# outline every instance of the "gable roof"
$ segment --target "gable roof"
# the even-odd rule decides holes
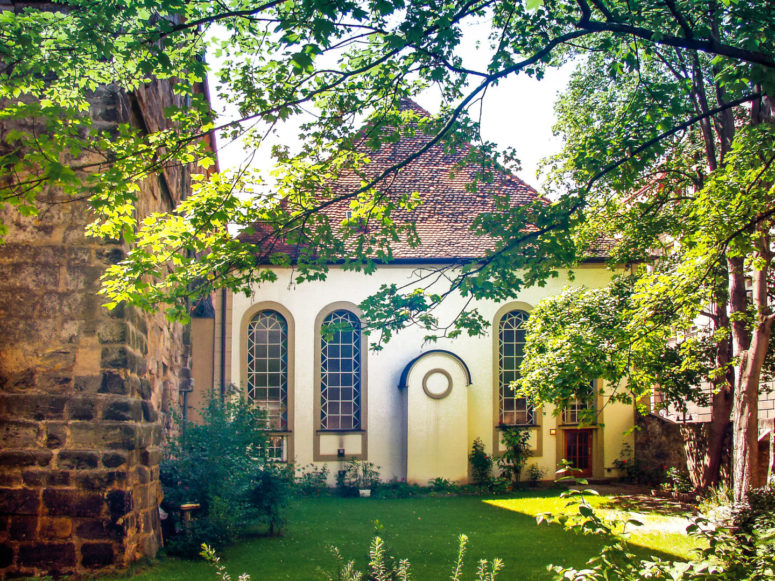
[[[394,199],[417,192],[422,203],[412,211],[394,210],[392,217],[399,224],[413,222],[421,243],[413,248],[404,239],[391,244],[394,262],[410,262],[449,261],[480,258],[495,245],[491,237],[474,235],[471,231],[474,218],[480,214],[496,211],[496,196],[507,196],[511,206],[523,205],[541,198],[536,190],[506,171],[493,169],[491,181],[478,180],[476,192],[467,191],[482,169],[470,163],[463,163],[472,146],[468,144],[461,145],[453,152],[445,151],[442,144],[433,144],[417,158],[383,180],[376,189]],[[369,153],[370,162],[362,172],[369,178],[376,177],[424,147],[431,141],[432,137],[418,131],[413,136],[402,135],[395,143],[384,143],[379,150]],[[362,177],[353,173],[338,178],[333,189],[343,194],[356,191],[362,186]],[[350,203],[345,200],[326,207],[324,211],[334,223],[340,223],[347,218]],[[409,99],[403,99],[400,109],[410,109],[423,116],[429,116],[428,112]],[[241,236],[241,240],[257,243],[266,233],[265,229],[256,227],[256,233]],[[295,254],[294,249],[282,244],[274,244],[272,251]]]

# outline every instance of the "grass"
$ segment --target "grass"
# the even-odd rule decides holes
[[[329,547],[336,546],[346,560],[354,559],[360,571],[366,568],[368,547],[377,527],[393,555],[410,560],[414,578],[419,581],[435,581],[448,578],[456,552],[459,534],[464,533],[470,536],[465,567],[471,575],[479,559],[499,557],[506,563],[498,581],[524,581],[550,579],[545,566],[550,563],[579,567],[591,556],[598,554],[605,540],[595,536],[580,536],[569,533],[557,526],[536,526],[534,515],[541,512],[560,512],[567,502],[554,491],[541,491],[510,498],[453,497],[386,500],[351,498],[301,498],[290,509],[288,525],[282,538],[253,537],[223,552],[224,563],[234,579],[243,571],[251,574],[253,581],[304,581],[325,580],[325,570],[333,570],[335,561]],[[212,569],[205,563],[166,558],[134,576],[135,581],[194,581],[215,579]],[[677,536],[659,537],[658,526],[637,540],[642,557],[657,553],[663,558],[687,555],[689,545],[683,536],[677,550]],[[604,503],[605,497],[592,499],[595,504]],[[648,515],[657,525],[661,516]]]

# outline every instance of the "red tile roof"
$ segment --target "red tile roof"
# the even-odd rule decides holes
[[[412,248],[404,239],[391,244],[393,258],[398,261],[467,259],[483,257],[486,251],[494,247],[494,241],[488,237],[478,236],[471,232],[472,222],[477,215],[496,211],[495,199],[496,195],[507,196],[511,206],[523,205],[540,198],[537,192],[518,178],[502,170],[493,170],[491,181],[479,180],[476,192],[467,191],[469,184],[473,183],[481,168],[468,164],[461,164],[471,149],[470,145],[459,146],[453,154],[445,151],[443,145],[434,144],[424,153],[377,186],[378,190],[397,200],[401,196],[417,193],[423,203],[413,211],[396,210],[392,218],[398,223],[414,222],[421,245]],[[374,178],[427,145],[432,138],[418,130],[413,136],[403,136],[394,143],[385,143],[379,150],[368,154],[370,162],[363,171],[368,178]],[[362,176],[352,174],[339,177],[333,189],[343,194],[357,191],[362,184]],[[324,211],[334,224],[346,219],[350,201],[342,201],[327,207]],[[401,108],[409,108],[421,115],[428,116],[427,112],[412,101],[404,100]],[[267,232],[264,228],[257,228],[258,233],[240,237],[245,241],[256,242]],[[295,252],[287,245],[274,245],[273,251]]]

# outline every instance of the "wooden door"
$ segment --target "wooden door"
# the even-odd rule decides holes
[[[565,437],[565,459],[571,462],[574,468],[580,470],[573,473],[576,476],[588,477],[592,475],[593,461],[592,448],[594,430],[590,429],[572,429],[564,431]]]

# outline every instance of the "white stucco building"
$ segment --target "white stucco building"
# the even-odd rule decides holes
[[[614,477],[613,461],[618,458],[634,421],[634,407],[613,403],[600,410],[597,425],[579,427],[574,409],[555,416],[550,409],[532,409],[524,399],[516,397],[507,385],[517,374],[525,336],[520,327],[538,301],[570,284],[595,288],[606,284],[612,274],[600,260],[591,260],[576,269],[573,282],[564,273],[541,287],[528,288],[509,302],[478,301],[474,306],[491,325],[486,336],[449,338],[426,344],[423,330],[411,327],[400,332],[378,352],[369,349],[370,338],[361,333],[359,304],[385,284],[424,286],[423,275],[437,267],[453,267],[457,261],[481,258],[493,242],[470,233],[471,220],[481,212],[494,212],[493,195],[508,195],[512,204],[521,204],[537,198],[536,192],[515,177],[502,173],[473,193],[465,190],[476,168],[454,168],[462,154],[452,155],[435,145],[391,180],[389,194],[419,193],[424,203],[403,218],[414,222],[422,244],[416,248],[404,243],[393,244],[393,259],[369,276],[332,266],[326,280],[294,285],[292,269],[277,268],[277,281],[256,287],[250,296],[224,294],[216,296],[215,321],[194,320],[194,333],[213,334],[214,367],[194,369],[195,376],[212,376],[212,385],[235,384],[269,412],[273,427],[276,457],[302,465],[327,463],[333,475],[352,457],[367,459],[379,466],[382,478],[421,483],[440,476],[460,483],[469,479],[468,455],[474,438],[481,438],[490,453],[501,453],[500,425],[521,425],[530,428],[534,462],[552,479],[562,458],[571,460],[588,475],[598,478]],[[371,159],[377,169],[425,144],[427,138],[420,135],[387,145]],[[451,320],[464,304],[462,297],[452,296],[437,314],[442,322]],[[345,218],[346,206],[329,210],[333,220]],[[332,321],[341,325],[333,334],[320,331]]]

